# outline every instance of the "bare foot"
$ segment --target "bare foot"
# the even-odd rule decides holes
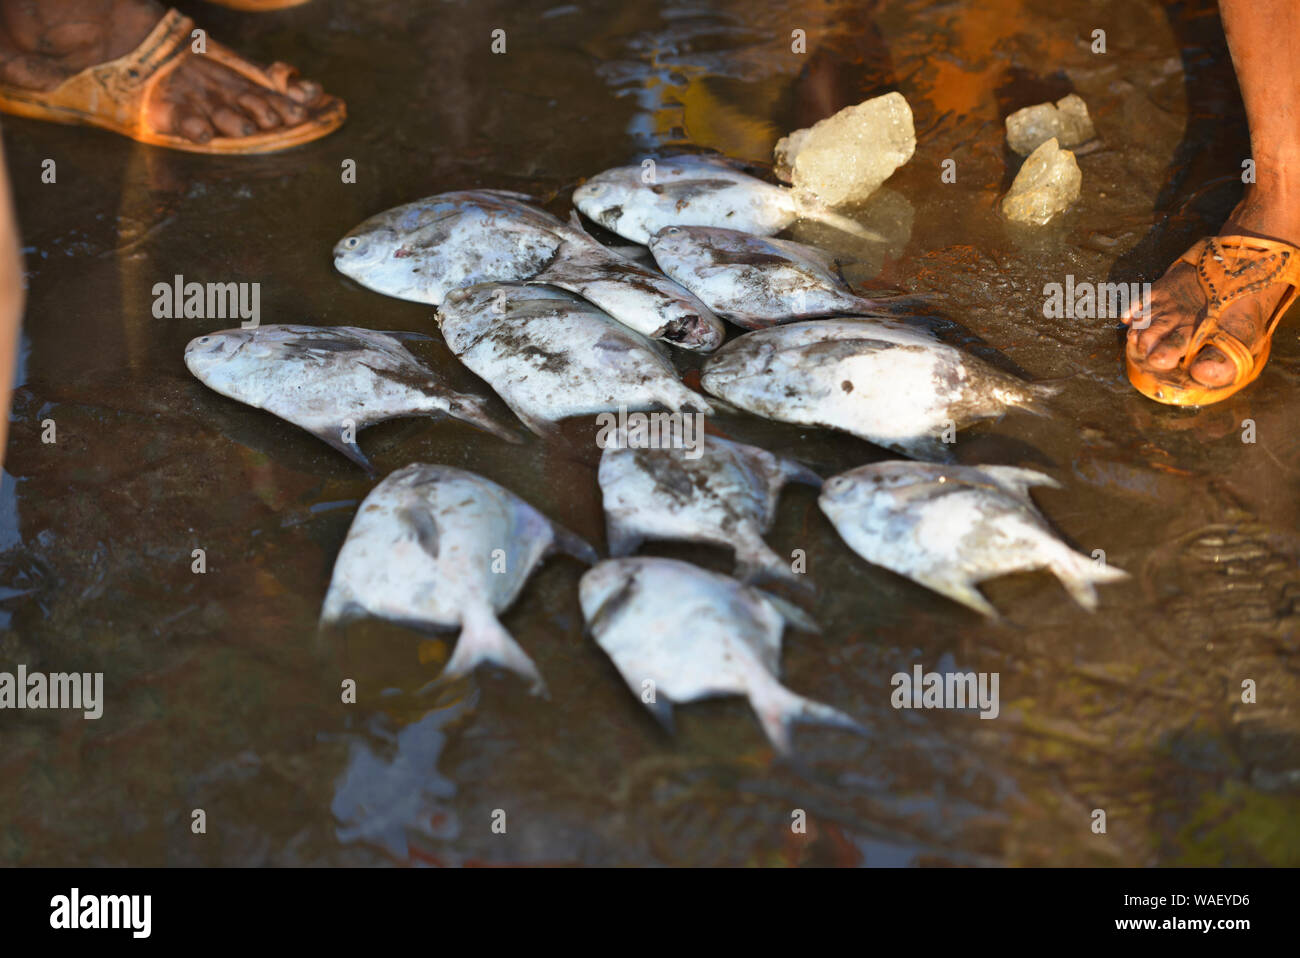
[[[115,59],[135,50],[157,24],[166,9],[150,0],[0,0],[0,83],[32,90],[49,90],[88,67]],[[257,84],[221,64],[198,56],[189,56],[158,84],[146,106],[148,127],[202,144],[216,137],[240,137],[301,123],[323,94],[319,84],[288,78],[284,96]]]
[[[1133,310],[1122,320],[1131,327],[1127,335],[1130,343],[1136,342],[1151,369],[1164,371],[1175,368],[1183,358],[1194,331],[1206,315],[1207,301],[1192,264],[1177,262],[1152,287],[1151,314],[1134,321]],[[1300,245],[1300,197],[1292,197],[1286,189],[1262,182],[1251,187],[1218,235],[1239,235],[1278,240]],[[1268,323],[1289,286],[1278,282],[1232,303],[1220,314],[1219,326],[1251,349],[1266,332]],[[1187,368],[1192,378],[1203,385],[1213,387],[1227,386],[1235,379],[1237,367],[1215,346],[1205,345]]]

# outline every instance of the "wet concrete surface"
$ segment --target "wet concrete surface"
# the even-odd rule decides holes
[[[1152,280],[1198,236],[1214,231],[1239,197],[1249,138],[1215,10],[1205,3],[922,2],[403,3],[322,1],[261,18],[204,6],[191,10],[214,35],[252,57],[289,60],[349,102],[350,122],[334,137],[278,157],[213,158],[167,153],[100,133],[3,118],[30,280],[22,369],[0,496],[0,670],[104,671],[107,699],[100,721],[54,712],[0,714],[0,862],[7,864],[1300,864],[1300,578],[1297,500],[1300,352],[1294,323],[1281,327],[1268,368],[1253,388],[1202,412],[1156,406],[1127,386],[1115,320],[1043,318],[1044,283]],[[763,162],[781,134],[890,88],[904,92],[916,113],[918,153],[860,212],[889,242],[860,248],[809,224],[791,234],[858,258],[847,274],[859,284],[928,292],[942,333],[1035,378],[1064,380],[1056,417],[1011,416],[961,435],[959,459],[1042,467],[1064,484],[1035,496],[1072,544],[1134,574],[1127,584],[1103,587],[1101,611],[1084,613],[1046,573],[997,579],[984,590],[1006,617],[993,623],[853,556],[802,487],[787,491],[770,541],[778,551],[806,550],[822,635],[787,633],[783,677],[788,687],[852,713],[871,730],[863,740],[816,728],[798,733],[799,764],[777,762],[742,699],[682,707],[674,740],[657,727],[581,629],[575,561],[552,559],[504,620],[547,677],[554,699],[534,700],[516,678],[492,673],[430,691],[451,643],[376,621],[318,637],[315,618],[354,507],[373,484],[347,460],[297,428],[207,391],[182,365],[183,346],[212,322],[152,317],[152,285],[172,279],[261,283],[262,321],[431,331],[432,309],[369,293],[332,270],[331,245],[366,215],[431,193],[477,186],[529,191],[560,215],[581,178],[660,148],[691,145]],[[567,443],[511,447],[457,423],[407,419],[366,430],[360,442],[382,473],[419,460],[472,468],[506,485],[585,537],[603,541],[591,419],[566,425]],[[995,209],[1019,162],[1003,142],[1007,112],[1073,91],[1090,104],[1102,146],[1079,156],[1084,194],[1073,209],[1045,229],[1010,228]],[[890,675],[922,667],[1000,672],[1001,715],[892,709]],[[827,475],[886,455],[851,437],[719,415],[710,429],[800,459]],[[483,390],[438,340],[414,349],[463,387]],[[646,550],[730,570],[727,553],[659,544]],[[43,159],[57,160],[57,184],[39,182]],[[793,29],[807,31],[807,54],[790,52]],[[357,681],[357,704],[340,703],[343,680]],[[790,830],[794,809],[808,813],[807,835]],[[207,574],[191,572],[193,549],[206,550]],[[356,160],[356,184],[339,181],[343,160]],[[956,183],[940,182],[942,160],[956,160]],[[496,28],[506,30],[507,53],[489,52]],[[208,816],[205,836],[189,827],[196,808]]]

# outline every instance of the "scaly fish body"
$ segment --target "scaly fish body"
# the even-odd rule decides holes
[[[482,282],[527,279],[549,266],[568,237],[567,226],[559,219],[522,201],[528,197],[502,191],[474,190],[443,193],[390,209],[367,219],[345,235],[334,247],[335,268],[365,287],[392,297],[439,306],[450,290]]]
[[[710,351],[722,343],[724,326],[696,297],[667,278],[604,247],[583,230],[525,202],[518,194],[480,190],[439,194],[376,215],[352,230],[334,247],[335,266],[365,287],[390,296],[440,306],[451,290],[494,281],[549,283],[585,297],[622,323],[650,338],[662,339],[683,348]]]
[[[726,695],[746,695],[770,741],[783,754],[791,750],[791,725],[803,721],[858,731],[862,730],[848,715],[788,691],[778,680],[782,632],[787,619],[801,628],[816,629],[799,610],[736,580],[676,560],[642,557],[604,560],[585,573],[580,584],[580,603],[591,634],[617,667],[630,689],[670,729],[673,704]]]
[[[943,435],[951,425],[959,428],[981,419],[998,417],[1009,406],[1029,407],[1053,390],[1020,381],[918,329],[887,320],[843,318],[782,325],[741,335],[716,353],[705,365],[701,383],[707,392],[748,411],[778,421],[835,428],[914,457],[944,459],[949,453]]]
[[[298,325],[267,325],[254,328],[224,330],[195,338],[186,346],[185,364],[202,383],[220,394],[271,413],[318,436],[368,470],[372,467],[351,436],[365,427],[389,419],[415,415],[452,416],[511,441],[519,441],[513,431],[493,419],[483,399],[452,390],[405,349],[398,337],[427,338],[421,334],[387,333],[352,327],[317,327]]]
[[[692,541],[732,548],[736,554],[738,579],[749,580],[764,576],[798,581],[789,564],[769,548],[762,537],[771,528],[780,491],[788,480],[820,486],[820,478],[803,466],[756,447],[708,435],[693,460],[684,449],[607,447],[602,455],[598,475],[606,517],[610,554],[616,556],[630,555],[644,539]]]
[[[1075,552],[1055,537],[1029,496],[1031,486],[1059,486],[1052,478],[1031,470],[1005,466],[953,466],[906,462],[885,462],[865,466],[827,479],[818,502],[845,542],[864,559],[898,573],[991,617],[998,612],[975,588],[979,582],[1005,574],[1045,568],[1052,571],[1081,606],[1092,611],[1098,602],[1094,584],[1126,579],[1126,573]]]
[[[685,155],[654,160],[653,172],[639,165],[614,168],[596,175],[575,190],[572,203],[585,215],[624,238],[646,245],[654,234],[667,226],[700,226],[723,227],[767,237],[781,231],[801,217],[817,219],[856,235],[879,238],[852,221],[799,197],[794,192],[744,173],[728,160],[713,156]]]
[[[443,672],[448,677],[464,675],[487,661],[512,670],[532,682],[534,691],[544,691],[544,683],[532,661],[496,618],[514,602],[533,571],[546,556],[559,550],[590,564],[597,560],[591,546],[547,518],[512,492],[474,473],[442,465],[412,464],[389,475],[363,500],[336,561],[321,615],[322,623],[338,623],[369,615],[424,630],[461,629],[455,651]]]
[[[546,287],[515,284],[485,284],[452,292],[437,315],[449,348],[473,371],[486,381],[535,433],[546,436],[560,419],[620,409],[645,410],[662,406],[672,411],[713,411],[705,399],[682,384],[660,346],[616,321],[585,300]]]
[[[840,274],[834,258],[816,248],[791,241],[758,236],[731,229],[711,227],[668,226],[650,239],[650,249],[656,261],[669,277],[693,293],[718,316],[747,328],[756,329],[794,320],[843,314],[869,315],[877,309],[877,302],[855,295]]]

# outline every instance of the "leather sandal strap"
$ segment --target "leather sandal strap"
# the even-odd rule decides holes
[[[135,49],[119,58],[90,68],[71,78],[55,91],[56,98],[61,94],[75,102],[84,102],[92,112],[103,107],[99,104],[108,104],[110,112],[118,122],[130,127],[139,124],[145,101],[151,88],[179,64],[189,49],[188,45],[194,25],[193,20],[174,9],[170,9]]]
[[[1265,335],[1270,336],[1300,290],[1300,250],[1290,244],[1279,241],[1240,236],[1207,237],[1196,244],[1180,259],[1195,265],[1199,283],[1207,296],[1207,314],[1193,334],[1185,353],[1185,361],[1190,362],[1205,345],[1213,345],[1232,360],[1240,377],[1248,374],[1255,364],[1256,353],[1234,336],[1219,327],[1219,318],[1225,308],[1233,302],[1278,283],[1288,284],[1289,289],[1270,318]]]

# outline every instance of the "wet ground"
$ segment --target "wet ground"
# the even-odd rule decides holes
[[[1228,402],[1197,412],[1156,406],[1127,387],[1114,320],[1044,320],[1044,283],[1150,280],[1236,203],[1249,141],[1215,10],[1204,3],[898,0],[894,2],[428,3],[319,1],[261,18],[204,6],[192,10],[216,37],[257,58],[290,60],[348,101],[351,119],[333,138],[281,156],[227,160],[166,153],[101,133],[3,119],[31,283],[21,374],[0,496],[0,670],[104,671],[107,702],[99,722],[56,712],[0,714],[0,864],[1300,864],[1300,437],[1300,343],[1286,324],[1260,382]],[[962,434],[960,459],[1038,466],[1064,483],[1036,497],[1064,537],[1134,574],[1088,615],[1046,574],[1009,577],[986,586],[1007,619],[995,624],[853,556],[800,487],[786,493],[771,543],[806,551],[822,635],[787,634],[783,676],[789,687],[859,716],[871,737],[803,730],[799,766],[777,762],[742,700],[683,707],[676,740],[661,732],[581,629],[575,561],[554,559],[504,620],[546,675],[554,700],[532,700],[518,679],[490,673],[429,693],[449,644],[378,622],[317,639],[316,615],[354,508],[372,484],[344,458],[295,427],[206,391],[182,366],[183,345],[211,322],[152,317],[152,285],[172,279],[261,283],[262,321],[431,330],[431,309],[366,292],[331,269],[331,244],[365,215],[433,192],[479,186],[531,191],[560,215],[580,178],[660,148],[689,144],[763,162],[780,134],[890,88],[903,91],[916,113],[918,152],[859,213],[890,241],[860,250],[809,226],[794,233],[861,260],[847,272],[858,283],[932,292],[934,321],[953,339],[1001,352],[1013,369],[1066,382],[1057,419],[1018,416]],[[369,429],[360,442],[383,473],[417,460],[469,467],[505,484],[580,534],[602,541],[592,421],[570,423],[568,445],[509,447],[457,423],[405,420]],[[1011,229],[995,211],[1019,161],[1003,144],[1005,113],[1074,90],[1090,104],[1102,147],[1080,156],[1084,193],[1075,208],[1047,229]],[[1001,716],[891,709],[891,674],[922,667],[1000,672]],[[827,474],[886,456],[852,437],[719,416],[711,429],[797,457]],[[438,341],[416,350],[471,389],[475,383]],[[665,546],[649,550],[729,569],[727,554]],[[43,159],[57,160],[57,183],[39,182]],[[339,702],[344,679],[358,683],[357,704]],[[793,29],[807,31],[807,54],[791,53]],[[793,810],[807,812],[808,834],[791,832]],[[356,184],[340,183],[343,160],[356,160]],[[496,28],[506,30],[507,53],[489,52]],[[195,548],[206,550],[207,574],[191,572]],[[191,833],[192,810],[202,808],[208,832]]]

